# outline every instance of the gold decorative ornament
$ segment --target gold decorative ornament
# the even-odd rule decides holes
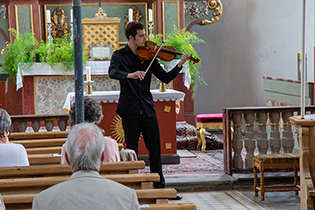
[[[202,24],[211,24],[217,21],[221,18],[223,11],[223,7],[221,2],[219,1],[221,0],[208,0],[207,3],[207,4],[210,9],[214,9],[214,11],[213,16],[215,17],[212,17],[210,21],[208,20],[204,20],[203,19]]]
[[[89,47],[91,44],[94,45],[101,42],[105,44],[105,45],[110,44],[112,45],[112,50],[114,51],[119,49],[119,28],[120,18],[92,18],[90,19],[82,19],[82,43],[83,47],[87,50],[87,54],[88,53],[90,49]]]
[[[118,115],[116,115],[113,120],[111,126],[110,124],[111,128],[112,132],[111,130],[112,135],[117,142],[120,143],[124,143],[125,141],[124,132],[122,124],[122,118]]]
[[[171,109],[171,106],[165,106],[164,108],[164,112],[170,113]]]
[[[8,41],[6,41],[6,47],[1,50],[1,54],[3,57],[4,54],[7,49],[7,48],[10,44],[10,42]]]
[[[172,143],[165,143],[165,149],[172,149]]]
[[[107,14],[105,12],[102,8],[99,8],[96,13],[95,16],[95,18],[107,18]]]
[[[67,36],[69,28],[68,25],[68,23],[64,21],[69,17],[66,17],[64,10],[62,10],[59,6],[52,14],[52,36],[55,38],[61,38]]]
[[[139,10],[134,6],[132,6],[133,14],[133,19],[132,17],[133,21],[139,22],[142,17],[142,15],[141,15]],[[127,21],[125,25],[127,25],[129,22],[129,9],[126,16],[125,16],[127,19]]]

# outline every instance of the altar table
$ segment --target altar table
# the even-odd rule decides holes
[[[161,145],[162,163],[179,163],[179,158],[177,154],[176,129],[176,122],[175,101],[183,101],[186,93],[170,89],[165,92],[159,92],[159,90],[151,90],[155,106],[160,129]],[[110,136],[118,142],[124,143],[124,134],[121,122],[121,118],[116,114],[117,105],[119,98],[120,91],[104,91],[98,92],[96,91],[91,94],[84,94],[90,97],[101,103],[104,117],[99,126],[104,129],[106,133],[105,135]],[[74,92],[68,93],[63,109],[64,107],[65,112],[69,111],[71,105],[75,100],[75,96]],[[139,142],[139,159],[141,156],[148,156],[148,151],[146,150],[144,142],[141,135]],[[146,160],[146,157],[142,158]]]

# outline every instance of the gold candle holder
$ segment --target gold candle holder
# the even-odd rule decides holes
[[[93,92],[91,83],[93,83],[93,81],[84,81],[85,84],[86,82],[86,92],[84,93],[88,94],[92,94]]]
[[[159,90],[159,92],[166,92],[166,87],[165,83],[161,82]]]

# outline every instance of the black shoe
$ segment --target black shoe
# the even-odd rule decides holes
[[[181,200],[182,198],[183,197],[179,195],[178,194],[176,198],[169,198],[169,200]]]
[[[153,186],[155,189],[161,188],[165,188],[165,184],[160,182],[155,182],[154,181]]]

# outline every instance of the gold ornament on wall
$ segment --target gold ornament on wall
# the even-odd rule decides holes
[[[134,6],[132,6],[133,15],[132,16],[132,20],[137,22],[141,20],[140,19],[142,18],[142,15],[141,15],[139,10]],[[129,22],[129,9],[126,16],[125,16],[127,19],[126,26]]]
[[[195,1],[192,5],[188,5],[186,1],[185,4],[185,15],[190,15],[191,18],[199,19],[200,18],[203,16],[208,16],[209,14],[209,9],[214,10],[212,19],[210,20],[202,20],[201,24],[203,24],[204,25],[213,23],[219,20],[222,15],[223,9],[222,2],[221,4],[220,0],[208,0],[202,2],[202,5],[198,5]]]
[[[112,130],[111,132],[114,139],[119,143],[124,143],[125,141],[124,132],[122,124],[122,120],[120,116],[118,115],[116,115],[113,120],[110,126],[111,126],[111,130]]]
[[[55,38],[61,38],[67,36],[69,28],[68,25],[68,23],[64,21],[69,17],[66,17],[64,10],[62,10],[59,6],[52,14],[52,36]]]

